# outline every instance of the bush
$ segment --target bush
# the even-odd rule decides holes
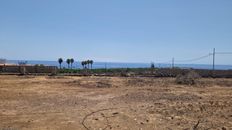
[[[192,85],[196,84],[197,81],[200,77],[200,75],[194,71],[191,71],[186,74],[182,75],[178,75],[176,78],[176,82],[177,84]]]

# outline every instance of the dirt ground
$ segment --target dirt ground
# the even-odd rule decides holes
[[[29,76],[0,76],[0,130],[105,130],[187,130],[232,130],[232,79],[201,79],[197,84],[192,86],[175,84],[174,78],[165,78],[107,77],[67,77]]]

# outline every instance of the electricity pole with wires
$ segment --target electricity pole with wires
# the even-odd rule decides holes
[[[215,69],[215,53],[216,55],[215,51],[215,47],[213,50],[213,72]]]

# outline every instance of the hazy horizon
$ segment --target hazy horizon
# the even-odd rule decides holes
[[[152,62],[154,61],[148,62],[122,62],[114,61],[116,62],[108,61],[94,61],[94,64],[99,63],[105,64],[105,63],[122,64],[126,65],[127,64],[146,64],[148,68],[149,66],[150,68],[151,63],[153,63],[158,67],[157,65],[169,65],[170,68],[172,64],[171,60],[170,62],[161,63],[163,62]],[[57,64],[59,67],[59,64],[57,60],[35,60],[19,59],[20,60],[5,59],[9,62],[7,63],[11,63],[12,61],[16,64],[18,64],[19,61],[23,61],[32,62],[36,64],[41,62],[42,64],[43,62],[45,66],[47,62],[53,62],[53,64]],[[212,63],[204,63],[206,64],[202,63],[178,63],[178,62],[173,65],[184,65],[182,66],[184,67],[188,67],[189,64],[191,67],[191,65],[195,66],[193,65],[203,65],[203,66],[205,65],[211,67],[212,65]],[[230,66],[231,69],[232,65],[230,64],[217,64],[214,66]],[[75,64],[79,64],[81,65],[82,60],[77,60],[77,62],[74,58],[75,61],[74,62]],[[62,64],[65,66],[69,64],[66,63],[66,59],[62,59],[64,60]],[[187,65],[187,66],[183,66],[185,65]]]
[[[147,63],[153,62],[157,63],[171,61],[174,56],[176,61],[194,59],[212,53],[214,47],[217,52],[231,52],[232,48],[232,1],[228,0],[221,1],[215,0],[196,0],[192,1],[180,0],[168,0],[164,1],[158,0],[134,1],[130,0],[114,0],[110,1],[106,0],[93,1],[69,0],[70,1],[52,0],[42,0],[38,1],[24,0],[19,1],[15,0],[9,1],[0,1],[0,58],[4,58],[12,60],[37,60],[56,61],[59,57],[68,58],[73,58],[79,61],[89,59],[102,62]],[[216,55],[216,64],[232,65],[231,55]],[[183,64],[212,64],[212,56],[201,60],[192,62],[183,62]]]

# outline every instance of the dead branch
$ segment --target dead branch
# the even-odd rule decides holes
[[[85,121],[88,117],[96,113],[104,111],[112,110],[117,109],[121,109],[119,108],[109,108],[107,109],[103,109],[92,112],[88,114],[83,118],[82,123],[82,124],[86,130],[91,130],[86,126]],[[105,117],[103,118],[105,118],[107,122],[107,126],[104,128],[102,129],[104,130],[109,127],[109,122],[107,118]]]
[[[197,125],[196,123],[193,127],[193,130],[197,130],[198,127],[200,123],[200,120],[198,120]]]

